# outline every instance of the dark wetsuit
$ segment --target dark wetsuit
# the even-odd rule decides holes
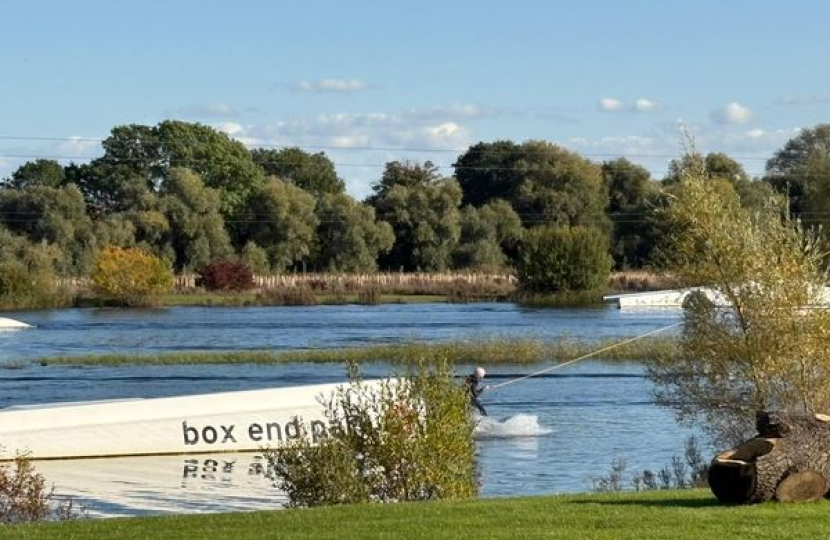
[[[468,375],[465,380],[465,384],[467,388],[471,404],[484,416],[488,416],[486,410],[480,402],[478,398],[484,391],[483,387],[479,386],[480,380],[474,375]]]

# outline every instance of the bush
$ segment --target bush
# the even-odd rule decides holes
[[[46,307],[58,299],[52,296],[55,294],[54,275],[46,270],[32,270],[22,263],[15,261],[0,262],[0,307],[7,308],[31,308]]]
[[[545,226],[532,229],[526,234],[517,267],[517,271],[520,287],[527,292],[556,293],[554,292],[597,290],[607,286],[612,264],[607,235],[595,228]]]
[[[288,494],[290,506],[296,507],[369,502],[385,502],[468,498],[476,495],[477,487],[472,434],[474,427],[465,391],[455,384],[447,362],[441,361],[429,367],[422,363],[415,373],[403,379],[383,381],[379,387],[365,385],[356,374],[325,403],[330,435],[314,446],[309,436],[293,441],[287,448],[267,451],[266,456],[273,470],[278,487]]]
[[[244,262],[222,261],[213,261],[198,271],[199,276],[197,277],[196,284],[208,290],[215,291],[241,291],[250,289],[254,287],[253,273],[250,267]]]
[[[106,247],[100,251],[93,274],[93,281],[97,290],[102,294],[125,306],[140,306],[152,304],[155,298],[169,289],[173,283],[173,275],[169,264],[139,248],[128,248]]]
[[[45,488],[45,480],[41,475],[36,473],[30,460],[24,456],[17,456],[12,462],[0,463],[0,524],[11,524],[44,520],[49,516],[52,493]]]

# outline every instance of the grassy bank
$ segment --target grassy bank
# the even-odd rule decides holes
[[[495,339],[482,341],[455,341],[434,343],[415,342],[392,345],[372,345],[364,347],[279,351],[180,352],[167,354],[133,355],[122,354],[52,357],[39,360],[42,365],[140,365],[215,364],[249,363],[262,364],[275,364],[297,362],[328,363],[351,361],[358,362],[386,362],[406,364],[418,359],[440,356],[456,363],[499,364],[530,364],[547,361],[564,361],[579,357],[615,343],[615,341],[587,342],[564,339],[551,342],[528,339]],[[601,354],[598,358],[617,360],[639,360],[646,361],[658,358],[669,358],[676,354],[676,344],[672,337],[652,337],[621,345]]]
[[[696,490],[598,495],[585,495],[381,505],[363,505],[253,513],[101,520],[0,527],[0,537],[18,540],[69,538],[74,540],[203,539],[257,540],[266,538],[299,540],[362,539],[470,539],[483,540],[508,539],[684,540],[715,539],[723,540],[770,539],[812,539],[825,537],[829,502],[787,505],[776,503],[732,507],[719,505],[708,491]]]

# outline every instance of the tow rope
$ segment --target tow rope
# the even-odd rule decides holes
[[[682,321],[650,331],[645,333],[610,345],[599,349],[574,359],[519,377],[494,385],[488,385],[488,390],[492,391],[554,370],[559,369],[597,355],[615,348],[661,332],[665,331],[683,324]]]

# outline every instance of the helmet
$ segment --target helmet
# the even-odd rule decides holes
[[[484,368],[480,367],[476,367],[474,371],[474,374],[476,378],[480,379],[484,378],[486,374],[486,370]]]

